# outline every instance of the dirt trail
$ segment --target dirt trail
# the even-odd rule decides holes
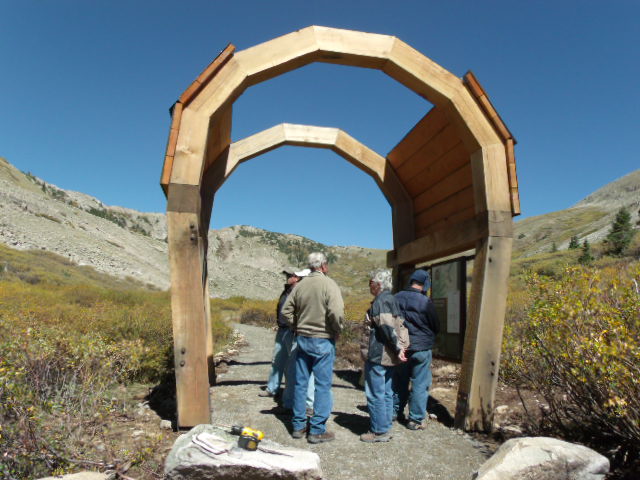
[[[290,416],[275,415],[271,410],[276,404],[269,398],[258,397],[260,386],[265,384],[269,371],[274,338],[274,332],[259,327],[236,324],[235,328],[243,335],[248,343],[229,365],[228,372],[219,374],[217,384],[211,391],[212,409],[212,420],[214,424],[244,424],[262,430],[270,440],[286,445],[312,450],[320,456],[322,469],[326,478],[330,480],[359,480],[419,479],[470,480],[472,473],[487,459],[487,449],[481,444],[461,432],[448,428],[434,420],[429,420],[424,431],[409,431],[404,426],[394,423],[392,440],[388,443],[367,444],[359,441],[359,435],[367,431],[369,423],[364,392],[354,386],[357,374],[345,371],[334,371],[333,395],[334,402],[331,416],[327,424],[329,430],[336,433],[336,441],[312,446],[304,440],[293,440],[290,435]]]

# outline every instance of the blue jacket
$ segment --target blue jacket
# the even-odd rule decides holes
[[[439,331],[439,323],[435,307],[431,299],[419,291],[409,287],[395,295],[396,300],[400,309],[401,313],[405,320],[404,324],[409,332],[410,343],[409,352],[414,352],[428,350],[432,349],[435,344],[435,340],[436,336]]]

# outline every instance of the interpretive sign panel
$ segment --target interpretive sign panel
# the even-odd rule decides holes
[[[432,289],[431,296],[439,318],[440,330],[434,351],[435,356],[451,360],[460,361],[462,357],[462,351],[466,322],[466,269],[467,259],[463,258],[431,267]]]

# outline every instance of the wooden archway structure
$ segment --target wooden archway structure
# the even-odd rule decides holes
[[[167,215],[179,427],[187,427],[210,422],[209,388],[213,373],[206,256],[207,237],[215,192],[239,163],[284,144],[330,148],[372,176],[392,205],[394,250],[387,256],[397,282],[403,282],[416,264],[475,248],[476,254],[455,419],[456,425],[469,430],[491,429],[494,393],[497,382],[512,241],[512,216],[520,214],[512,135],[501,120],[475,76],[469,72],[461,80],[395,37],[312,26],[239,52],[230,44],[181,96],[172,109],[172,122],[161,180],[167,199]],[[432,103],[433,107],[384,158],[338,129],[283,124],[231,144],[232,104],[246,88],[315,61],[379,69]]]

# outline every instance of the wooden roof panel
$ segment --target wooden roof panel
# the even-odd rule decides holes
[[[424,144],[448,125],[448,121],[441,109],[434,107],[423,117],[387,155],[387,158],[396,170],[407,160],[421,148]]]

